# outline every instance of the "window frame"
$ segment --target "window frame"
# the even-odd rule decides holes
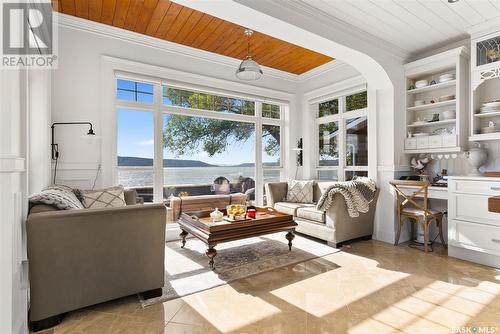
[[[347,111],[346,98],[348,96],[367,91],[365,87],[342,92],[339,94],[321,98],[315,101],[311,105],[314,117],[314,140],[315,150],[314,159],[315,177],[319,180],[321,171],[336,170],[338,181],[345,181],[346,172],[351,171],[364,171],[369,172],[369,161],[367,166],[347,166],[346,159],[347,128],[346,124],[346,120],[361,117],[366,117],[367,121],[367,126],[369,126],[368,105],[364,108]],[[338,166],[320,166],[319,141],[319,125],[338,121],[338,151],[339,161]],[[338,98],[338,114],[319,117],[319,104]]]
[[[263,205],[264,185],[263,179],[264,171],[270,170],[279,171],[280,180],[284,180],[284,166],[286,147],[284,140],[286,113],[289,108],[288,104],[281,101],[276,101],[268,99],[260,99],[256,97],[240,96],[231,92],[206,90],[202,89],[195,85],[178,84],[167,80],[136,76],[123,76],[115,72],[114,79],[114,110],[115,114],[121,109],[128,109],[153,113],[154,131],[153,186],[153,202],[163,202],[163,187],[168,184],[163,176],[163,145],[158,143],[162,143],[163,129],[163,118],[164,114],[190,116],[250,123],[255,125],[255,159],[256,205]],[[246,115],[175,106],[163,105],[163,86],[179,89],[251,101],[255,103],[255,115]],[[280,126],[280,160],[278,166],[263,166],[262,137],[262,125]],[[117,83],[119,79],[144,83],[153,84],[153,103],[135,101],[119,100],[117,94]],[[280,109],[280,119],[262,117],[262,103],[278,105]],[[116,162],[119,155],[115,146],[115,167],[113,171],[113,179],[117,180],[118,171],[130,169],[130,166],[118,166]],[[134,167],[135,170],[151,170],[151,167]]]

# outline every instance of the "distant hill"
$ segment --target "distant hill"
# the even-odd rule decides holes
[[[216,165],[212,165],[201,161],[193,160],[171,159],[163,159],[163,166],[166,167],[216,167]],[[145,166],[153,166],[153,159],[149,158],[133,157],[126,157],[118,156],[118,166],[131,166],[135,167],[140,166],[140,167]]]

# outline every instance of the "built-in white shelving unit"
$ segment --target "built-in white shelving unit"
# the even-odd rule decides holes
[[[500,140],[500,111],[481,113],[481,108],[484,103],[493,101],[500,100],[500,31],[497,31],[477,36],[472,36],[471,43],[472,56],[471,57],[471,81],[470,104],[470,135],[469,140],[474,141],[479,141]],[[496,124],[497,131],[491,133],[482,133],[482,129],[487,127],[491,124]]]
[[[406,90],[405,120],[406,136],[404,148],[406,153],[412,154],[419,153],[458,152],[465,148],[468,135],[469,75],[469,53],[467,47],[461,47],[405,64]],[[428,86],[416,88],[416,81],[427,80]],[[452,79],[440,80],[440,76],[444,74],[451,75]]]

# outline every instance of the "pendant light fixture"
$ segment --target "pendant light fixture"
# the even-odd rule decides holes
[[[242,61],[237,70],[236,73],[237,78],[248,81],[257,80],[264,74],[258,63],[253,60],[251,56],[250,49],[250,39],[253,33],[253,31],[249,29],[245,29],[244,33],[247,38],[247,57]]]

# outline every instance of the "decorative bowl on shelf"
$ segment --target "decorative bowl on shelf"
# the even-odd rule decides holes
[[[455,99],[455,95],[451,94],[452,95],[444,95],[439,97],[438,100],[440,102],[449,101]]]
[[[429,133],[416,133],[412,135],[415,137],[422,137],[429,136]]]
[[[416,88],[420,88],[427,87],[429,84],[428,80],[418,80],[417,82],[416,80],[415,86]]]
[[[456,117],[456,111],[454,110],[446,110],[441,113],[443,120],[455,119]]]
[[[499,126],[495,126],[491,127],[489,126],[487,127],[483,127],[480,129],[480,133],[482,134],[495,133],[500,132],[500,128]]]
[[[455,75],[452,73],[447,73],[439,76],[439,82],[442,83],[453,80],[455,79]]]

